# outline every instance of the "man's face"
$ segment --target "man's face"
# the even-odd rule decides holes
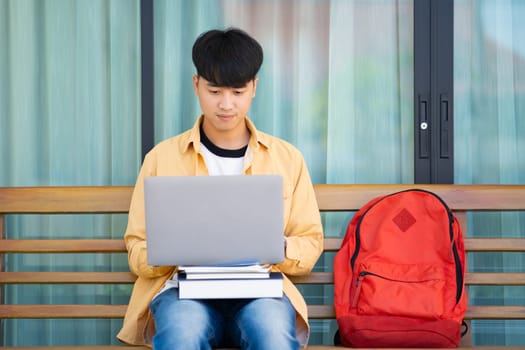
[[[244,120],[249,110],[256,91],[257,79],[251,80],[244,86],[239,88],[223,87],[219,87],[214,85],[202,77],[194,76],[193,79],[195,93],[198,97],[201,108],[204,115],[205,131],[217,133],[239,130],[241,128],[245,128],[245,124]]]

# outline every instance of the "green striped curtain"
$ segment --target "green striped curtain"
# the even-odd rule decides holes
[[[140,18],[139,0],[0,0],[0,186],[97,185],[130,185],[134,183],[140,162]],[[98,344],[117,343],[115,335],[121,324],[121,320],[1,320],[3,346]],[[124,214],[95,218],[88,216],[65,217],[58,215],[39,217],[9,217],[6,223],[6,238],[122,238],[126,222]],[[129,287],[113,286],[18,285],[6,287],[3,292],[4,303],[72,303],[93,302],[126,304],[129,296]],[[41,255],[21,254],[4,256],[4,268],[10,271],[75,271],[85,268],[102,271],[108,269],[127,270],[127,259],[123,254],[111,256],[79,255]]]

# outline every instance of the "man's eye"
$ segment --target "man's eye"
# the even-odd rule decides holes
[[[237,95],[240,95],[244,93],[244,90],[237,90],[233,92]]]
[[[217,94],[220,92],[217,90],[209,90],[209,93],[212,94]]]

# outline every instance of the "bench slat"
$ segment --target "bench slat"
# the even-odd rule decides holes
[[[132,284],[137,278],[130,272],[0,272],[0,279],[3,284]],[[525,273],[510,273],[506,272],[488,273],[471,273],[467,272],[465,279],[466,285],[525,285]],[[306,276],[290,276],[290,279],[297,284],[324,284],[328,285],[334,283],[333,273],[329,272],[314,272]]]
[[[137,278],[130,272],[0,272],[0,279],[3,284],[129,284],[134,282]],[[291,280],[299,284],[333,284],[333,274],[329,272],[316,272],[306,276],[291,276]]]
[[[515,319],[520,320],[525,319],[525,306],[481,306],[469,305],[469,306],[465,315],[465,319],[489,319],[493,320],[500,319]],[[326,319],[335,318],[335,312],[332,305],[308,305],[309,318],[314,319]]]
[[[465,319],[494,319],[492,320],[501,319],[512,319],[516,320],[521,319],[525,319],[525,306],[485,306],[469,305],[469,306],[465,315]]]
[[[123,318],[128,305],[107,305],[95,304],[69,305],[61,304],[31,305],[27,304],[21,305],[2,304],[0,307],[0,318],[101,318],[105,319],[114,318]],[[525,319],[525,306],[469,306],[464,319],[509,319]],[[309,318],[314,319],[331,319],[335,318],[335,312],[332,305],[308,305]]]
[[[521,185],[457,185],[385,184],[350,185],[336,184],[315,184],[316,195],[320,209],[324,211],[341,211],[356,210],[365,204],[373,197],[411,188],[419,188],[433,191],[442,197],[453,210],[525,210],[525,188]],[[8,214],[19,213],[123,213],[128,211],[132,192],[132,186],[112,186],[72,187],[64,186],[62,187],[0,187],[0,212]]]
[[[0,253],[126,253],[126,248],[123,239],[68,239],[64,240],[54,239],[31,239],[27,240],[21,239],[4,239],[0,241]]]
[[[525,238],[465,238],[464,241],[466,250],[470,252],[483,252],[481,251],[492,252],[498,251],[505,252],[525,252]],[[342,238],[325,238],[324,245],[324,251],[337,251],[340,247],[342,243]]]
[[[151,347],[141,346],[112,345],[76,345],[74,346],[37,346],[5,347],[0,346],[1,350],[57,350],[76,350],[80,349],[93,350],[151,350]],[[306,349],[323,350],[323,348],[318,349],[309,347]],[[504,350],[513,350],[508,348],[503,349]],[[330,349],[329,347],[324,349]],[[373,350],[372,348],[367,350]]]
[[[31,239],[27,240],[21,239],[0,239],[0,253],[126,253],[126,248],[123,239]],[[525,238],[465,238],[465,246],[467,251],[474,252],[480,252],[484,251],[491,252],[497,251],[510,252],[525,252]],[[342,242],[342,238],[325,238],[324,243],[324,251],[337,251],[340,247]]]
[[[30,346],[4,347],[0,346],[0,350],[76,350],[80,349],[93,350],[150,350],[152,349],[145,346],[136,346],[114,345],[76,345],[74,346]],[[507,347],[503,350],[509,350]]]
[[[0,304],[0,319],[17,318],[94,318],[96,319],[123,318],[127,307],[126,305],[78,304]]]
[[[131,199],[132,187],[128,186],[117,186],[69,187],[66,186],[62,187],[0,187],[0,213],[11,214],[16,214],[29,213],[33,214],[38,213],[42,214],[47,213],[57,214],[62,213],[127,213]]]
[[[76,350],[80,349],[99,350],[151,350],[151,347],[141,346],[111,345],[88,345],[80,346],[65,346],[21,347],[0,347],[3,350],[35,350],[39,349],[46,350]],[[360,348],[346,348],[344,347],[324,345],[310,345],[303,349],[310,350],[334,350],[351,349],[356,350]],[[523,346],[483,346],[481,350],[523,350]],[[470,347],[457,347],[456,350],[473,350],[473,348],[469,346]],[[366,350],[386,350],[383,348],[366,348]],[[411,350],[428,350],[428,348],[411,348]],[[391,348],[388,350],[407,350],[405,349],[399,349]],[[216,350],[239,350],[237,349],[221,349]]]
[[[490,273],[479,273],[481,272],[471,273],[467,272],[465,276],[465,283],[468,285],[500,285],[504,286],[519,285],[525,285],[525,273],[498,272]]]
[[[130,272],[0,272],[0,279],[3,284],[132,284],[137,278]]]
[[[499,285],[504,286],[525,285],[525,273],[493,272],[495,273],[473,273],[467,272],[465,276],[465,283],[468,285]],[[290,279],[297,284],[333,284],[334,282],[333,273],[329,272],[315,272],[305,276],[290,276]]]
[[[357,210],[374,197],[412,188],[426,189],[435,193],[444,199],[451,209],[456,210],[525,210],[525,187],[521,185],[450,185],[392,184],[369,184],[363,185],[353,184],[347,185],[337,184],[315,184],[316,195],[319,206],[322,211],[344,211]]]
[[[505,252],[521,252],[525,251],[525,238],[465,238],[465,249],[470,252],[483,252],[481,251],[490,252],[502,251]]]

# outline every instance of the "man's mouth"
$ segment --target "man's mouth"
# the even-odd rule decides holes
[[[233,119],[235,115],[231,114],[218,114],[217,117],[222,120],[228,120]]]

